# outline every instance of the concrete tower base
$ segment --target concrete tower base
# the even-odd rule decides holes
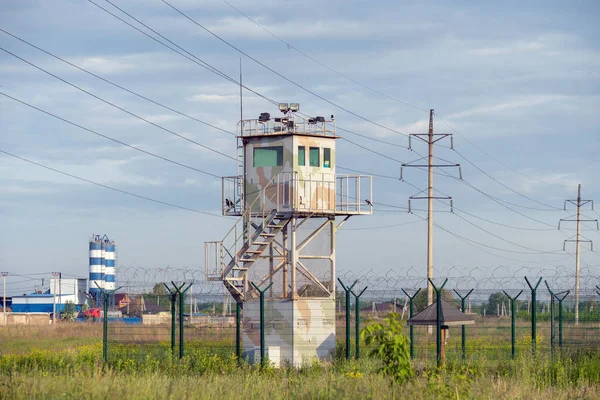
[[[265,338],[266,348],[265,355],[276,368],[287,365],[301,366],[303,362],[309,362],[316,358],[320,360],[332,360],[335,349],[335,301],[331,299],[316,299],[299,299],[265,300]],[[260,300],[255,299],[244,302],[243,314],[243,340],[244,356],[251,362],[260,363]]]

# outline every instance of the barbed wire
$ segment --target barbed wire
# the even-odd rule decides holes
[[[469,267],[456,265],[446,269],[436,269],[434,282],[439,285],[447,278],[445,289],[451,291],[466,292],[473,289],[473,299],[483,299],[492,293],[504,291],[510,292],[524,289],[526,297],[530,292],[525,280],[525,276],[532,282],[541,278],[555,291],[569,290],[574,294],[576,276],[572,267],[563,265],[543,268],[522,266]],[[179,283],[183,282],[192,283],[194,294],[200,296],[222,296],[227,294],[221,281],[207,281],[203,270],[199,267],[175,267],[153,268],[130,266],[120,266],[117,271],[117,286],[122,286],[122,292],[151,293],[155,285],[172,282]],[[374,301],[388,301],[395,298],[405,298],[401,290],[414,291],[428,287],[423,267],[413,267],[382,270],[371,269],[359,271],[352,270],[338,271],[337,277],[347,285],[357,281],[357,288],[368,287],[364,295]],[[580,294],[584,297],[596,296],[596,285],[600,285],[600,268],[584,266],[580,270]],[[540,293],[547,291],[545,284],[541,284]]]

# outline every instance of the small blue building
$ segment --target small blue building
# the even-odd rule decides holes
[[[51,279],[50,288],[42,293],[35,293],[19,296],[12,296],[12,312],[17,313],[53,313],[54,304],[56,304],[56,312],[59,313],[64,310],[67,303],[71,303],[75,305],[76,310],[80,311],[86,302],[87,279]]]

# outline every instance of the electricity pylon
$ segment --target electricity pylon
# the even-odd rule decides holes
[[[460,171],[460,164],[454,164],[444,160],[445,164],[435,164],[433,155],[435,143],[445,138],[450,138],[450,148],[453,149],[453,145],[452,134],[443,133],[433,134],[433,120],[434,110],[430,108],[429,123],[429,130],[427,134],[409,134],[409,149],[412,150],[412,138],[419,139],[428,144],[428,164],[417,163],[427,157],[422,157],[409,163],[403,163],[401,167],[428,168],[428,183],[427,196],[420,195],[426,191],[424,190],[409,198],[409,212],[412,212],[411,207],[411,200],[428,200],[428,230],[427,263],[427,276],[428,280],[427,301],[428,306],[433,303],[433,288],[430,282],[433,278],[433,200],[450,200],[450,206],[452,210],[452,197],[446,196],[434,196],[434,189],[433,172],[435,168],[458,167],[461,180],[462,178]],[[402,169],[400,179],[403,179]]]
[[[581,222],[596,222],[597,228],[599,230],[598,219],[581,219],[581,210],[582,206],[589,204],[591,205],[591,209],[593,210],[593,200],[583,200],[581,197],[581,183],[578,186],[578,195],[576,200],[565,200],[564,210],[567,211],[567,202],[577,207],[577,219],[570,219],[566,218],[559,221],[558,227],[559,231],[561,222],[577,222],[575,239],[570,238],[564,241],[563,246],[563,250],[566,250],[566,242],[576,242],[575,290],[575,323],[578,324],[579,320],[579,310],[580,288],[580,246],[581,242],[585,242],[589,243],[593,252],[593,242],[586,238],[582,241],[581,236]]]

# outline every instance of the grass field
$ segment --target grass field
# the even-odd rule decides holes
[[[339,358],[328,364],[308,363],[300,369],[262,369],[247,365],[238,366],[230,351],[230,339],[217,336],[211,340],[195,339],[186,343],[186,357],[182,360],[171,360],[168,342],[154,343],[150,352],[147,344],[111,344],[109,364],[102,364],[101,326],[82,324],[63,324],[54,328],[46,326],[3,327],[0,331],[2,343],[0,361],[0,399],[78,399],[86,398],[115,399],[228,399],[232,398],[311,399],[345,398],[352,399],[412,398],[537,399],[600,399],[600,349],[566,353],[553,359],[544,353],[536,358],[524,350],[516,360],[496,359],[485,348],[473,350],[465,363],[450,352],[445,369],[438,370],[419,362],[415,364],[416,377],[402,386],[377,372],[380,362],[368,357],[351,363]],[[487,342],[484,338],[478,337],[479,342]]]

